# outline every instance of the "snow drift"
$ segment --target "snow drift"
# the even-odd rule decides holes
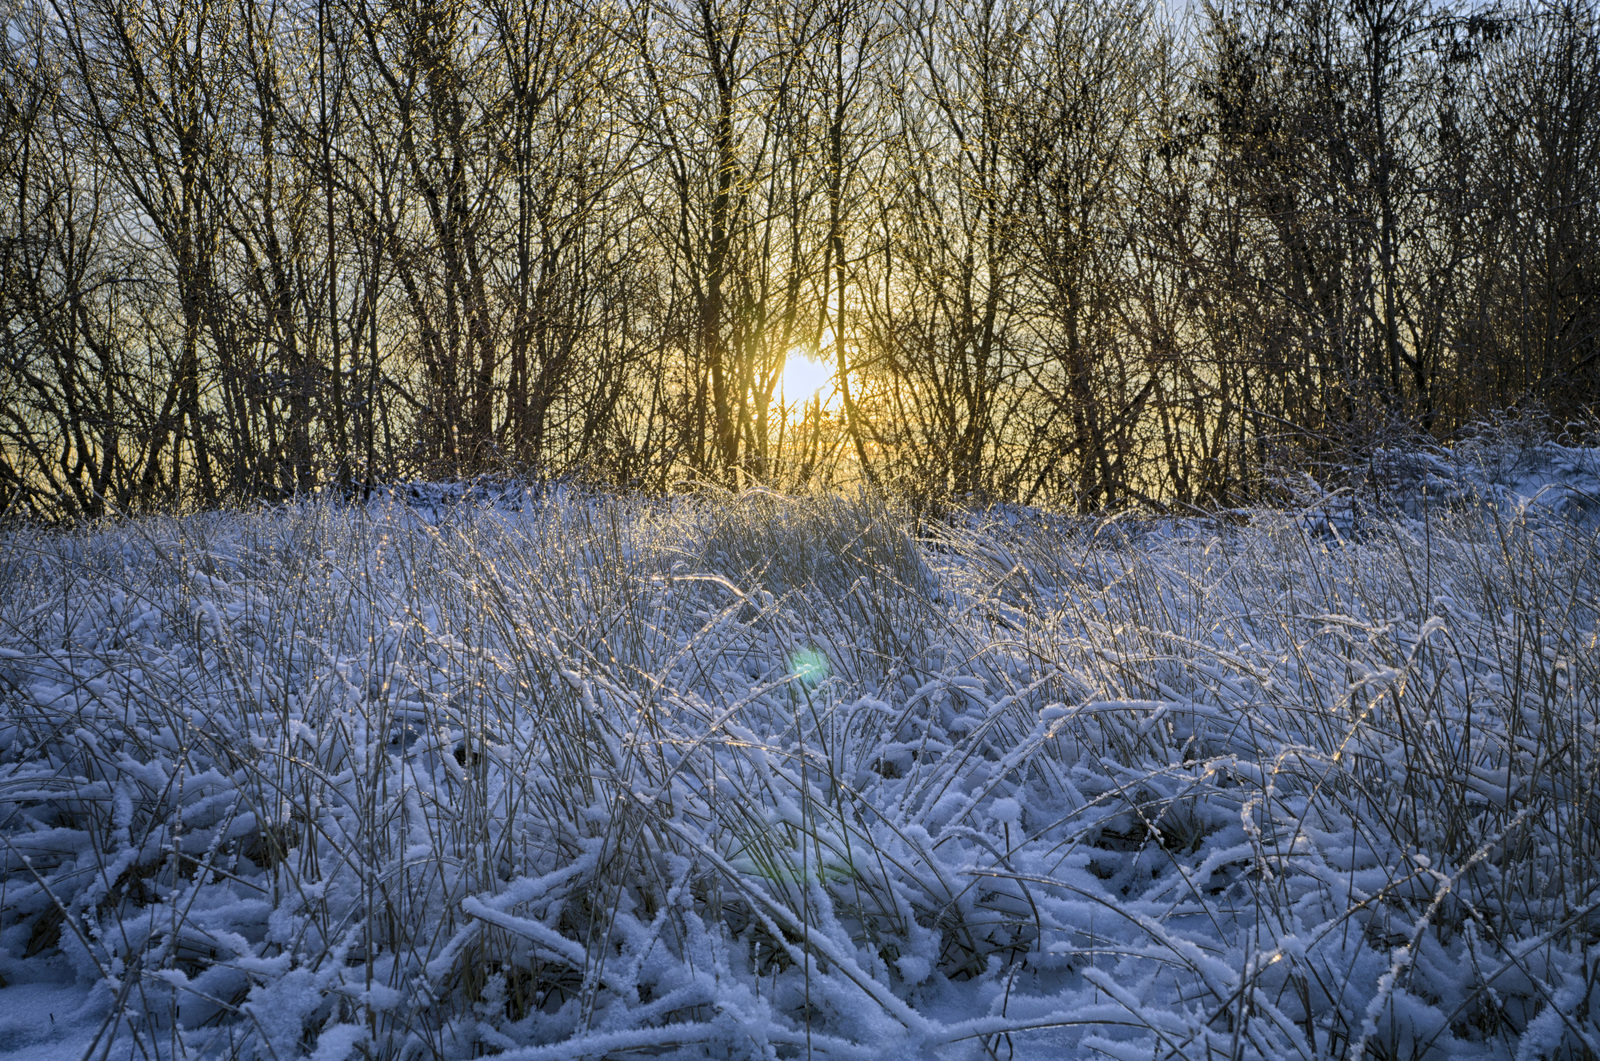
[[[327,505],[102,526],[69,535],[13,531],[0,540],[0,977],[23,985],[68,962],[99,1032],[92,1053],[258,1058],[897,1057],[1575,1057],[1600,1053],[1600,651],[1596,642],[1600,557],[1593,523],[1505,498],[1367,520],[1360,536],[1324,533],[1303,513],[1256,513],[1249,523],[1048,520],[1034,515],[927,528],[884,503],[755,494],[657,503],[565,495],[521,504]]]

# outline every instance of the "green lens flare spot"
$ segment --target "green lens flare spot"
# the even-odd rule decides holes
[[[819,651],[813,648],[807,648],[795,653],[789,660],[789,672],[809,687],[815,687],[828,677],[830,668],[827,658]]]

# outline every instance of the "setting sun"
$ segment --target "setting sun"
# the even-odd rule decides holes
[[[803,405],[810,402],[814,396],[819,397],[823,408],[831,410],[836,408],[839,400],[839,392],[835,382],[835,374],[832,367],[817,360],[807,351],[796,349],[786,358],[780,379],[779,400],[785,407]]]

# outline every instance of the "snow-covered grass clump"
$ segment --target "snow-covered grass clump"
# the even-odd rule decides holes
[[[1307,477],[1286,477],[1279,483],[1320,528],[1342,536],[1360,535],[1368,520],[1399,517],[1426,521],[1434,510],[1493,506],[1527,519],[1590,523],[1600,520],[1600,446],[1563,443],[1551,438],[1546,425],[1536,420],[1485,424],[1452,445],[1444,446],[1427,437],[1407,437],[1372,449],[1364,460],[1335,468],[1329,480],[1345,482],[1344,489],[1331,491]]]
[[[69,534],[9,532],[0,545],[0,978],[22,986],[68,963],[100,1023],[93,1056],[289,1058],[868,1057],[1579,1057],[1600,1054],[1600,545],[1593,525],[1468,504],[1366,528],[1358,539],[1320,533],[1304,519],[1262,513],[1245,525],[1027,522],[922,530],[889,504],[757,494],[715,501],[531,500],[514,513],[465,507],[435,519],[397,503],[132,522]]]

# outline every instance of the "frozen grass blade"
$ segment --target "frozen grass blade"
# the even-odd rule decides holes
[[[1035,515],[921,530],[892,503],[756,493],[655,503],[567,496],[521,510],[308,507],[105,526],[63,536],[14,531],[0,541],[0,910],[0,975],[16,983],[45,962],[67,963],[109,1014],[98,1049],[163,1056],[456,1058],[476,1056],[879,1057],[897,1053],[1231,1057],[1585,1056],[1600,1039],[1600,645],[1600,555],[1594,527],[1525,506],[1462,504],[1364,522],[1359,542],[1296,514],[1260,513],[1252,523],[1051,521]]]

